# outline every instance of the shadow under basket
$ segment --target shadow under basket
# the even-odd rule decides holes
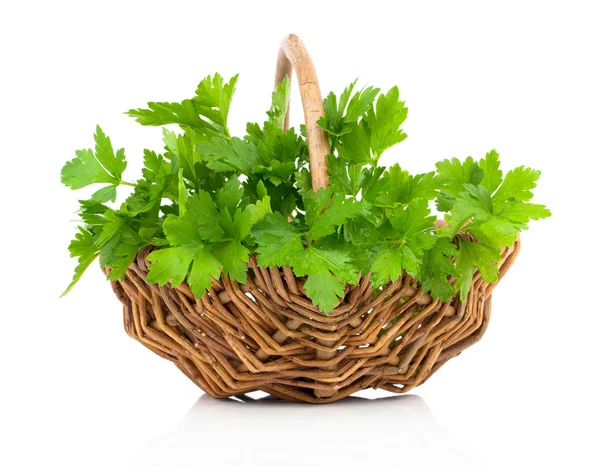
[[[160,356],[171,361],[204,391],[215,397],[223,398],[261,390],[281,399],[314,403],[325,403],[338,400],[370,386],[402,394],[422,383],[446,362],[480,339],[487,328],[491,311],[491,292],[496,284],[485,283],[476,271],[467,301],[461,304],[457,295],[451,302],[442,303],[423,292],[418,282],[406,275],[374,294],[368,277],[362,277],[358,285],[346,285],[344,297],[330,315],[326,315],[314,306],[304,290],[304,278],[297,278],[289,268],[258,268],[254,255],[249,258],[246,285],[222,276],[200,300],[196,299],[185,282],[176,288],[147,283],[148,264],[148,248],[140,251],[122,280],[111,283],[124,308],[124,326],[129,335]],[[295,70],[299,82],[305,119],[312,185],[315,191],[328,184],[326,157],[330,150],[328,138],[316,121],[325,114],[314,66],[301,41],[293,34],[284,39],[277,61],[276,84]],[[518,240],[514,245],[503,250],[498,266],[501,279],[513,262],[521,245]],[[289,126],[287,113],[284,130]]]

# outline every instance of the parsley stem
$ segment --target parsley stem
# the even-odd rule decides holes
[[[136,184],[129,182],[123,181],[122,180],[120,184],[133,187],[136,187]]]

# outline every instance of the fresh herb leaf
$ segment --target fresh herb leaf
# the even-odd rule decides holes
[[[251,231],[257,242],[258,246],[256,250],[259,265],[263,267],[276,266],[282,266],[288,264],[288,258],[295,257],[298,252],[303,250],[302,236],[293,223],[289,222],[278,212],[267,214],[253,226]]]
[[[436,237],[432,234],[435,221],[435,217],[430,215],[427,201],[423,198],[412,201],[405,207],[397,207],[389,218],[389,223],[392,228],[382,235],[388,238],[386,242],[375,246],[372,257],[371,271],[375,285],[380,286],[388,280],[394,281],[401,275],[403,268],[408,275],[417,276],[420,262],[425,250],[432,248],[436,241]]]
[[[355,124],[349,127],[349,131],[344,134],[340,139],[340,143],[337,148],[339,156],[343,160],[364,165],[371,161],[370,142],[369,132],[365,121],[364,120],[359,124]]]
[[[345,199],[344,195],[337,194],[333,194],[332,188],[320,188],[315,195],[311,191],[304,197],[304,203],[306,210],[306,220],[310,230],[309,236],[311,240],[315,241],[334,232],[336,227],[342,225],[346,219],[350,218],[358,214],[360,210],[360,205],[351,199]]]
[[[221,75],[217,73],[212,76],[208,76],[201,81],[197,87],[196,91],[196,95],[192,100],[198,113],[220,126],[226,129],[229,111],[236,84],[238,79],[238,75],[233,76],[226,84]]]
[[[417,268],[417,259],[411,249],[406,245],[397,246],[385,243],[382,245],[377,245],[372,255],[371,262],[372,283],[376,287],[383,285],[388,281],[396,281],[403,273],[403,269],[414,270]]]
[[[439,299],[442,301],[448,301],[455,295],[456,291],[447,278],[457,275],[451,259],[456,254],[456,246],[447,238],[439,237],[434,245],[429,249],[424,251],[418,275],[418,278],[422,285],[423,291],[429,293],[433,299]]]
[[[269,119],[269,121],[275,124],[278,129],[283,129],[285,117],[287,112],[291,91],[291,83],[287,76],[284,76],[281,82],[277,84],[275,91],[272,94],[272,103],[271,107],[267,112]]]
[[[483,178],[483,172],[478,163],[474,161],[472,157],[467,157],[462,164],[456,157],[450,160],[447,159],[436,164],[437,172],[445,179],[445,185],[441,190],[436,202],[438,210],[445,212],[450,211],[457,196],[464,190],[462,185],[467,184],[478,185]]]
[[[533,196],[532,191],[536,186],[541,173],[540,171],[522,166],[508,172],[505,178],[500,186],[493,196],[493,201],[494,205],[498,205],[504,201],[508,200],[521,201],[529,201]]]
[[[404,140],[407,136],[400,127],[407,117],[408,111],[404,101],[399,101],[399,91],[397,85],[389,90],[387,94],[381,94],[378,98],[375,106],[369,108],[366,116],[366,120],[370,134],[370,139],[371,149],[377,161],[382,153],[390,147]]]
[[[117,191],[117,187],[114,185],[110,185],[99,189],[99,190],[92,194],[91,199],[94,201],[101,203],[112,202],[116,201]]]
[[[214,137],[210,143],[204,143],[197,146],[203,160],[207,162],[209,168],[217,172],[235,172],[247,175],[252,174],[257,163],[258,156],[256,146],[252,143],[235,137],[230,140],[225,140]]]
[[[499,155],[495,149],[486,154],[486,157],[480,160],[479,165],[483,173],[480,184],[486,189],[488,193],[493,193],[501,183],[503,178],[500,168]]]
[[[229,83],[224,83],[223,79],[218,73],[213,76],[208,76],[201,81],[196,90],[196,95],[190,99],[186,99],[179,103],[159,102],[148,102],[148,109],[133,109],[126,112],[142,125],[157,126],[172,124],[177,124],[185,128],[192,128],[207,137],[217,136],[224,137],[229,137],[229,131],[227,127],[227,118],[237,79],[237,75],[230,79]]]
[[[338,302],[344,295],[344,283],[356,284],[358,280],[358,271],[351,263],[351,257],[345,252],[312,247],[295,251],[289,257],[290,264],[297,276],[307,275],[307,279],[304,285],[307,295],[312,298],[314,304],[327,314],[331,313]]]
[[[78,263],[72,280],[67,289],[63,292],[62,296],[66,295],[80,279],[87,268],[96,258],[98,256],[99,252],[94,240],[94,235],[87,230],[79,226],[79,232],[75,235],[75,239],[71,241],[69,248],[72,257],[78,257]]]
[[[415,199],[421,199],[432,200],[437,196],[438,192],[444,185],[442,177],[433,172],[412,176],[406,171],[401,169],[399,165],[395,164],[386,171],[383,176],[382,182],[386,187],[376,199],[374,199],[375,204],[382,207],[393,208],[398,205],[404,205]]]
[[[483,244],[467,241],[459,236],[459,249],[455,259],[455,263],[457,276],[456,286],[460,293],[460,297],[461,301],[465,302],[468,296],[472,281],[476,266],[480,272],[482,277],[486,282],[493,283],[498,280],[498,269],[496,263],[500,260],[501,256],[498,248],[493,248]]]
[[[96,143],[95,151],[88,149],[76,151],[76,158],[66,163],[61,172],[61,182],[72,189],[79,189],[91,184],[100,183],[110,184],[115,186],[121,183],[121,177],[126,167],[126,163],[123,148],[114,153],[110,139],[104,133],[98,125],[94,136]],[[106,191],[96,195],[96,199],[106,197]]]
[[[341,94],[339,101],[334,93],[330,92],[324,100],[325,117],[320,119],[318,123],[321,127],[331,135],[339,137],[352,131],[352,125],[356,123],[368,110],[371,106],[376,96],[379,92],[379,88],[367,87],[353,94],[353,91],[357,81],[356,79]]]

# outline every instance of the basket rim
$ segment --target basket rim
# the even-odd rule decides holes
[[[343,306],[345,298],[352,289],[359,287],[372,287],[370,280],[370,274],[364,275],[359,273],[358,282],[355,286],[344,282],[344,297],[341,297],[331,313],[327,314],[323,312],[309,300],[303,305],[321,318],[334,319],[349,313]],[[489,284],[484,298],[487,298],[502,279],[508,270],[513,264],[520,250],[521,244],[520,234],[511,246],[501,248],[501,259],[497,265],[499,272],[497,281]],[[134,273],[147,284],[148,267],[150,263],[146,257],[154,250],[160,249],[159,246],[149,245],[141,248],[128,268],[126,273]],[[397,281],[389,281],[380,287],[380,291],[376,295],[386,293],[398,282],[407,283],[407,278],[415,293],[429,297],[429,302],[426,297],[421,300],[428,303],[440,300],[431,298],[428,293],[423,292],[418,280],[404,271]],[[264,268],[258,265],[256,259],[256,252],[249,254],[249,260],[246,264],[247,273],[253,270],[262,270],[269,274],[270,269],[288,270],[301,285],[305,277],[297,277],[289,266]],[[218,281],[211,277],[211,288],[206,293],[216,294],[212,291],[219,282],[225,279],[238,284],[243,288],[245,284],[241,283],[224,276],[222,271]],[[190,289],[186,278],[177,288],[189,297],[198,300]],[[456,235],[472,243],[478,241],[471,235],[460,230]],[[459,305],[461,304],[459,291],[447,302]],[[219,300],[227,302],[231,299],[226,292],[218,292]],[[481,277],[479,270],[475,267],[472,283]],[[114,289],[121,280],[110,280]],[[106,276],[111,270],[107,267],[101,267]],[[165,287],[172,288],[171,283],[166,283]],[[131,267],[135,262],[136,268]]]

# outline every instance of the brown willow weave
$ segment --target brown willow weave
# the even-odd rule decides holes
[[[474,276],[468,299],[462,304],[456,296],[450,303],[442,303],[425,294],[414,279],[406,275],[373,293],[368,276],[362,277],[358,285],[346,285],[344,297],[330,315],[326,315],[313,305],[304,288],[305,278],[296,278],[290,268],[258,268],[254,255],[249,258],[246,284],[240,284],[222,276],[201,299],[196,299],[185,282],[176,288],[149,284],[146,279],[148,266],[148,248],[140,251],[122,279],[111,284],[124,307],[124,326],[129,335],[160,356],[171,361],[203,390],[215,397],[229,397],[260,390],[286,400],[320,403],[335,401],[362,389],[375,387],[402,394],[422,383],[446,362],[480,339],[487,328],[491,310],[491,292],[495,285],[485,283],[477,271]],[[301,41],[293,34],[284,39],[277,63],[276,84],[294,69],[298,77],[304,111],[313,190],[328,185],[326,157],[329,151],[329,141],[317,122],[324,113],[321,95],[313,65]],[[499,268],[501,278],[512,264],[521,246],[518,240],[512,247],[503,250]]]
[[[313,305],[303,289],[304,279],[295,277],[287,268],[260,268],[252,256],[248,264],[247,283],[242,285],[225,277],[213,282],[209,292],[198,301],[185,283],[176,288],[146,282],[148,248],[140,251],[122,281],[112,282],[113,290],[124,305],[124,327],[129,335],[160,356],[171,361],[203,390],[215,397],[231,397],[260,389],[282,399],[315,403],[336,401],[362,389],[375,387],[402,394],[422,383],[446,362],[480,339],[487,328],[491,310],[491,292],[495,285],[485,283],[477,271],[466,303],[459,303],[457,298],[448,304],[432,300],[409,275],[387,285],[375,297],[368,277],[363,277],[357,286],[347,285],[344,299],[331,315],[325,315]],[[500,269],[500,279],[512,264],[520,246],[519,242],[503,251]],[[317,350],[334,352],[330,360],[316,359]],[[326,347],[316,340],[331,342]]]

